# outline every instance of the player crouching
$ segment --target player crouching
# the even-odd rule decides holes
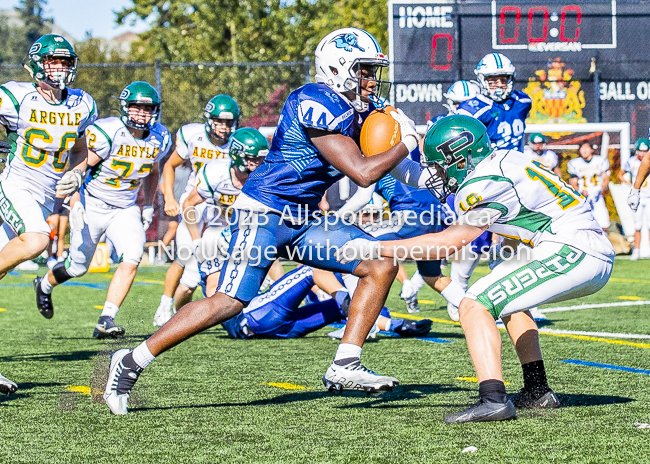
[[[115,325],[114,319],[134,280],[143,252],[146,239],[145,232],[153,218],[153,206],[144,206],[142,213],[136,203],[141,181],[145,181],[145,205],[152,205],[158,181],[158,162],[165,156],[171,145],[169,131],[157,121],[160,107],[160,100],[156,90],[146,82],[137,81],[127,86],[120,95],[121,117],[110,117],[99,120],[87,130],[89,174],[86,178],[79,198],[72,208],[70,216],[71,236],[70,253],[65,262],[58,263],[43,278],[37,277],[34,282],[37,305],[42,314],[51,316],[53,312],[51,293],[54,287],[86,273],[98,243],[103,234],[114,244],[120,263],[109,285],[107,298],[93,334],[94,338],[118,337],[124,334],[123,327]]]
[[[458,222],[442,232],[405,240],[373,242],[362,239],[352,240],[337,253],[344,263],[349,256],[371,258],[400,256],[419,260],[444,257],[473,240],[486,230],[517,239],[531,247],[520,246],[512,258],[498,264],[491,273],[470,287],[459,308],[460,320],[479,382],[479,402],[467,409],[444,418],[449,423],[504,420],[516,418],[515,407],[533,407],[550,408],[559,406],[559,401],[547,384],[536,324],[527,310],[541,304],[558,302],[595,293],[606,284],[612,272],[614,251],[595,219],[585,198],[539,162],[531,161],[515,150],[492,150],[484,126],[473,118],[457,115],[443,119],[432,127],[425,136],[423,163],[437,173],[429,189],[442,202],[452,192],[456,193],[454,208],[459,218]],[[506,396],[501,363],[501,338],[494,321],[501,317],[515,346],[524,373],[524,388],[510,400]]]

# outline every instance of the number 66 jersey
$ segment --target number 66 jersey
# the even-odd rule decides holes
[[[96,153],[103,160],[98,165],[91,167],[84,184],[84,189],[86,193],[114,207],[126,208],[135,204],[141,180],[148,176],[154,165],[166,155],[171,146],[171,137],[166,127],[158,122],[146,135],[144,139],[135,138],[121,120],[117,117],[111,117],[98,120],[86,130],[88,149]]]
[[[59,104],[50,103],[39,93],[34,84],[30,83],[10,81],[0,86],[0,124],[6,127],[8,143],[12,143],[7,165],[0,179],[19,186],[21,190],[27,190],[34,199],[49,211],[53,208],[56,184],[66,169],[70,149],[74,146],[78,138],[82,137],[86,128],[94,122],[97,117],[96,105],[92,97],[81,89],[66,88],[63,101]]]
[[[534,248],[544,242],[554,242],[573,246],[587,254],[603,260],[612,260],[614,252],[609,241],[596,221],[585,198],[559,177],[538,161],[531,161],[520,152],[513,150],[496,150],[479,164],[463,182],[457,192],[454,205],[460,221],[476,226],[490,225],[488,230],[503,236],[517,239]]]

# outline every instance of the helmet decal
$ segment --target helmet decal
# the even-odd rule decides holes
[[[37,53],[42,48],[42,44],[37,42],[38,43],[34,43],[30,49],[28,54],[31,55]]]
[[[336,37],[331,40],[331,42],[334,42],[336,47],[344,49],[345,51],[352,52],[354,47],[362,52],[365,52],[365,49],[358,45],[358,40],[356,36],[352,33],[343,33]]]
[[[444,156],[448,166],[452,166],[464,160],[464,156],[457,156],[456,153],[458,153],[465,148],[473,144],[475,139],[474,134],[469,131],[464,131],[456,136],[447,140],[436,147],[436,150],[440,152]]]
[[[119,97],[119,99],[125,99],[130,95],[130,91],[128,88],[124,88]]]

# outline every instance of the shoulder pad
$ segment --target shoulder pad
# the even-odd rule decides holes
[[[328,131],[337,131],[348,126],[351,121],[354,114],[354,110],[348,102],[340,95],[332,90],[324,84],[307,84],[300,89],[297,98],[298,107],[297,110],[299,122],[306,127],[311,127]]]
[[[512,97],[522,103],[532,103],[532,99],[525,93],[523,91],[515,90],[512,93]]]
[[[478,111],[483,108],[487,107],[491,107],[493,102],[491,100],[487,100],[482,96],[478,96],[460,103],[457,110],[457,114],[463,114],[472,116]]]
[[[98,127],[110,136],[111,136],[120,129],[125,127],[121,120],[117,117],[108,117],[106,118],[97,119],[93,124],[93,125]]]

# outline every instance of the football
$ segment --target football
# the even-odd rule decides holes
[[[360,144],[362,152],[366,157],[373,156],[383,152],[387,150],[396,144],[401,140],[401,133],[399,124],[390,114],[391,111],[396,111],[394,107],[390,106],[384,108],[375,110],[368,116],[363,125],[360,136]]]

